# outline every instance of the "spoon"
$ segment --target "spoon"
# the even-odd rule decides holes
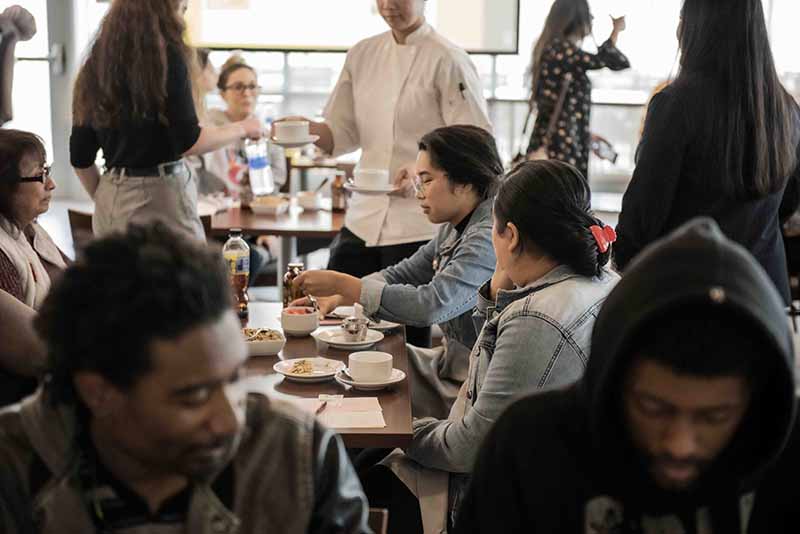
[[[318,193],[328,182],[329,181],[329,177],[327,177],[315,188],[314,193]]]

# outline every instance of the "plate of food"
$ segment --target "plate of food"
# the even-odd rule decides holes
[[[298,358],[280,361],[274,364],[273,370],[291,380],[308,383],[321,382],[330,380],[335,376],[337,372],[345,367],[344,363],[340,361],[319,357],[310,357],[308,358]]]
[[[254,213],[261,215],[278,215],[287,211],[290,205],[289,200],[279,195],[270,195],[268,196],[258,196],[252,199],[249,206]]]
[[[263,328],[243,328],[242,331],[248,348],[249,356],[256,356],[277,355],[284,346],[286,342],[284,335],[278,330]]]

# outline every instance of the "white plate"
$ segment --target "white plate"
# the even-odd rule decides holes
[[[274,364],[273,370],[291,380],[308,383],[328,381],[339,371],[344,367],[344,363],[340,361],[319,357],[312,357],[310,358],[299,358],[280,361]],[[305,374],[292,373],[291,370],[295,362],[298,362],[304,360],[311,362],[313,371],[311,375]]]
[[[340,319],[344,319],[354,315],[354,306],[339,306],[329,313],[328,316]],[[386,331],[394,329],[400,326],[401,324],[384,320],[376,321],[370,320],[369,328],[380,331]]]
[[[348,349],[356,350],[370,347],[384,338],[384,335],[379,331],[368,329],[365,341],[350,341],[346,340],[344,331],[338,328],[333,329],[319,330],[311,334],[313,338],[328,344],[333,348]]]
[[[350,386],[357,390],[372,391],[383,389],[389,386],[402,381],[406,378],[406,374],[401,370],[393,368],[391,376],[388,381],[369,383],[357,382],[346,376],[342,370],[338,371],[335,375],[336,381],[344,385]]]
[[[297,148],[302,147],[315,142],[319,139],[319,135],[310,135],[307,139],[303,140],[296,140],[292,141],[286,140],[280,140],[274,137],[271,137],[271,141],[276,144],[285,148]]]
[[[354,315],[354,306],[339,306],[329,313],[330,316],[343,319]]]
[[[377,186],[365,187],[356,185],[348,182],[344,184],[345,189],[353,192],[365,194],[380,195],[387,194],[399,191],[401,189],[393,185]]]
[[[401,326],[399,323],[392,322],[384,320],[377,321],[379,322],[370,321],[369,328],[375,330],[383,332],[392,330]]]

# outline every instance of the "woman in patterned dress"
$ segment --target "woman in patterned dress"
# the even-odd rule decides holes
[[[598,49],[597,54],[585,52],[580,47],[582,40],[591,33],[592,19],[587,0],[556,0],[549,13],[543,30],[533,50],[530,70],[532,93],[531,98],[537,109],[537,115],[527,152],[528,156],[541,147],[567,73],[572,75],[561,112],[551,135],[547,150],[547,157],[573,164],[588,180],[588,162],[590,143],[591,82],[586,72],[606,67],[615,70],[622,70],[630,67],[628,59],[616,48],[617,37],[625,28],[624,17],[613,19],[613,29],[609,37]]]

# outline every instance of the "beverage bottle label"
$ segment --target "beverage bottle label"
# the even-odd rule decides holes
[[[265,156],[258,156],[248,160],[248,163],[251,170],[258,170],[266,168],[269,164],[269,159]]]

